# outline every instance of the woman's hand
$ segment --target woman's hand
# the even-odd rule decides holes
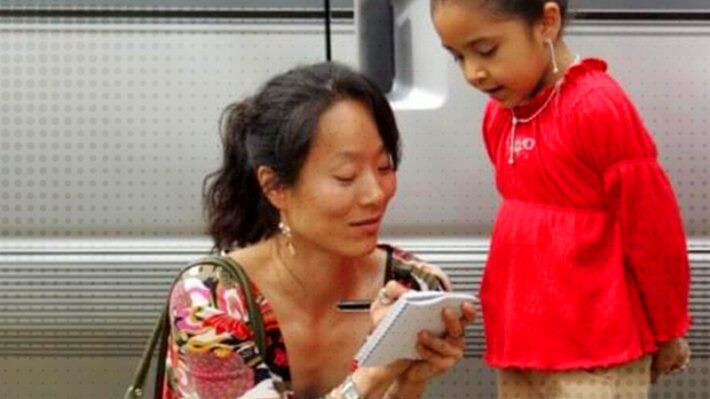
[[[424,360],[415,361],[401,376],[405,382],[419,384],[426,383],[435,377],[444,373],[453,367],[463,356],[465,344],[464,328],[475,320],[475,306],[469,302],[465,302],[461,308],[461,317],[457,318],[454,312],[450,309],[445,309],[442,315],[446,328],[446,332],[442,337],[438,337],[426,331],[420,332],[417,347],[418,352]]]
[[[684,371],[683,370],[689,365],[691,353],[687,340],[684,338],[676,338],[669,341],[662,343],[659,350],[654,354],[651,369],[651,379],[654,383],[661,375]]]
[[[366,398],[381,397],[393,382],[411,365],[412,361],[408,360],[398,360],[388,365],[380,367],[359,367],[352,375],[353,381],[359,392]],[[374,326],[379,323],[399,297],[408,291],[409,289],[394,281],[390,281],[382,288],[370,307],[371,318]]]
[[[395,281],[390,281],[380,290],[378,295],[372,303],[370,310],[371,318],[374,326],[377,326],[380,321],[386,314],[399,297],[406,293],[409,289]]]

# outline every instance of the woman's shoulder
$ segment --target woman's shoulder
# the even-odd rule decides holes
[[[242,292],[244,288],[233,278],[229,272],[209,259],[205,258],[194,262],[187,266],[179,275],[172,286],[170,298],[171,315],[181,309],[191,309],[195,311],[213,312],[217,310],[229,313],[242,315],[245,305],[243,301],[244,296]],[[208,318],[210,315],[202,315]]]
[[[449,277],[445,274],[441,268],[422,259],[414,253],[390,244],[383,243],[378,246],[388,252],[388,258],[387,263],[390,270],[387,277],[388,280],[395,280],[405,285],[421,290],[451,290],[451,285]]]
[[[248,248],[224,252],[218,256],[205,257],[194,261],[184,268],[174,282],[170,298],[170,305],[174,308],[198,307],[202,308],[211,307],[231,311],[245,308],[243,291],[248,288],[255,296],[259,294],[257,287],[254,272],[259,269],[253,264],[260,261],[258,252]],[[244,287],[224,265],[226,258],[231,259],[235,265],[245,272],[249,287]]]
[[[254,280],[254,274],[259,272],[262,268],[261,265],[268,260],[264,256],[264,249],[258,244],[246,247],[223,250],[218,253],[195,260],[183,269],[178,281],[187,279],[213,280],[225,283],[232,282],[231,274],[226,272],[223,267],[224,261],[228,258],[238,267],[244,271],[250,280]]]

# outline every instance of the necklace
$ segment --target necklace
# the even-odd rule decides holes
[[[559,93],[561,84],[564,78],[564,73],[556,82],[552,91],[543,104],[531,115],[525,118],[517,118],[513,109],[511,109],[512,117],[512,124],[511,128],[510,139],[508,163],[512,166],[515,162],[515,142],[516,128],[518,124],[528,123],[533,120],[543,112],[551,102],[554,97]],[[576,55],[570,67],[576,65],[580,59],[580,55]]]
[[[288,275],[292,278],[302,291],[303,293],[308,292],[306,285],[301,278],[298,277],[286,264],[283,260],[279,250],[280,248],[277,241],[274,241],[274,245],[272,246],[273,250],[273,255],[280,265],[281,269],[285,270]]]

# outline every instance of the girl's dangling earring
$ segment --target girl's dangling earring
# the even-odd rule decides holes
[[[554,45],[551,39],[547,39],[546,42],[549,48],[550,52],[551,60],[553,67],[553,72],[555,75],[560,72],[559,71],[558,65],[556,59],[555,50]]]
[[[286,245],[288,249],[289,252],[292,256],[295,255],[295,248],[292,241],[292,233],[290,228],[285,222],[281,221],[278,226],[279,229],[281,233],[284,237],[286,241]]]

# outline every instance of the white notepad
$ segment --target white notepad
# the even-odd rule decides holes
[[[355,356],[355,360],[360,367],[381,366],[388,364],[397,359],[421,359],[415,348],[417,341],[417,335],[421,330],[426,330],[438,336],[443,334],[446,330],[442,317],[443,308],[450,308],[457,316],[461,318],[461,304],[465,301],[476,302],[476,297],[470,294],[438,291],[409,291],[399,298],[373,331],[367,338]]]

